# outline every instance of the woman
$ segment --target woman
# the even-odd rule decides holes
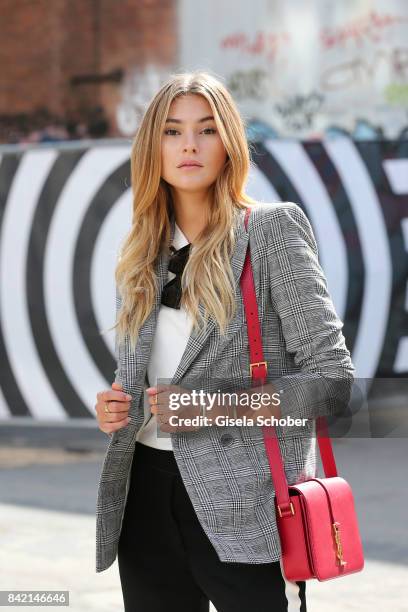
[[[268,402],[256,414],[305,418],[302,427],[276,428],[289,484],[316,475],[314,424],[316,416],[338,413],[348,401],[354,370],[318,258],[317,246],[309,220],[295,203],[258,204],[243,192],[251,163],[243,122],[226,87],[209,73],[174,74],[152,99],[135,137],[132,153],[133,220],[116,268],[117,300],[116,346],[118,367],[112,389],[99,392],[96,407],[99,428],[111,436],[99,483],[97,518],[97,572],[106,570],[117,557],[126,612],[208,611],[210,600],[219,612],[306,610],[305,582],[291,582],[284,577],[274,506],[274,490],[260,427],[243,424],[208,426],[192,421],[206,412],[193,401],[193,390],[233,389],[253,398],[246,324],[239,282],[248,246],[250,250],[267,369],[267,384],[261,388],[280,400]],[[174,425],[170,394],[176,391],[187,393],[187,401],[178,412],[179,421]],[[254,409],[237,405],[233,416],[249,415]],[[226,414],[222,401],[215,402],[211,415]],[[244,223],[246,207],[252,207],[247,229]]]

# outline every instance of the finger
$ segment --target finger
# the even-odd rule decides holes
[[[150,405],[154,405],[167,406],[169,401],[167,396],[165,395],[167,394],[160,394],[160,392],[152,395],[148,398],[148,401]]]
[[[125,417],[118,420],[107,420],[103,419],[98,421],[99,427],[103,430],[110,427],[115,427],[119,424],[127,424],[129,418],[130,421],[130,416],[125,416]]]
[[[130,418],[128,413],[122,414],[117,413],[113,415],[98,416],[97,419],[98,424],[100,428],[103,428],[108,425],[115,424],[119,423],[124,421],[125,419]]]
[[[100,429],[104,430],[105,428],[116,425],[121,422],[122,422],[130,416],[128,415],[122,415],[119,419],[117,415],[104,415],[106,416],[101,416],[97,418],[98,424]]]
[[[171,386],[167,385],[160,384],[159,386],[151,387],[145,389],[145,390],[149,396],[150,396],[162,393],[171,389]]]
[[[128,425],[130,421],[130,417],[126,417],[126,418],[118,422],[114,423],[104,423],[103,428],[100,429],[106,433],[112,433]]]
[[[117,382],[113,382],[112,384],[112,388],[116,389],[117,390],[122,390],[122,384]]]
[[[148,398],[148,403],[152,406],[159,404],[158,403],[158,394],[154,394]]]
[[[102,391],[100,400],[104,402],[111,401],[129,401],[133,398],[132,397],[131,395],[121,391],[111,390],[107,390],[103,392]]]
[[[105,414],[101,419],[102,422],[106,424],[107,423],[117,423],[129,417],[129,413],[125,412],[127,413],[121,413]]]
[[[97,405],[96,411],[97,415],[97,419],[102,423],[107,420],[112,422],[122,418],[122,419],[129,415],[129,408],[123,409],[124,404],[120,404],[122,405],[122,411],[116,410],[111,410],[108,412],[105,411],[104,405]]]
[[[128,412],[130,408],[130,402],[115,401],[111,401],[107,403],[108,405],[108,411],[105,410],[105,402],[99,404],[101,411],[106,414],[111,413],[124,412]]]

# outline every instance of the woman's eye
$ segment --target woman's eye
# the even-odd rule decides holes
[[[177,130],[173,129],[168,129],[163,132],[167,135],[172,135],[169,133],[173,133],[178,132]],[[216,130],[212,128],[206,128],[202,131],[205,132],[211,131],[209,132],[211,133],[216,133]]]

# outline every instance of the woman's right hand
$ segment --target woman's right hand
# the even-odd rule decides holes
[[[97,401],[95,408],[97,416],[97,420],[100,430],[107,434],[115,432],[124,427],[129,423],[130,419],[128,415],[132,396],[128,395],[122,391],[122,384],[114,382],[112,385],[112,390],[105,390],[97,393]],[[107,405],[109,412],[105,412],[105,405]]]

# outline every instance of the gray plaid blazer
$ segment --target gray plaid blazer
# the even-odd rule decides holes
[[[171,382],[186,388],[204,388],[208,391],[217,390],[222,380],[238,389],[250,389],[249,354],[244,308],[239,282],[249,241],[268,378],[280,392],[282,416],[310,418],[304,427],[275,427],[289,485],[317,475],[315,421],[317,416],[337,414],[349,403],[354,375],[354,367],[342,333],[343,324],[336,312],[327,288],[325,276],[318,260],[318,249],[310,223],[300,207],[293,203],[261,203],[253,206],[246,232],[242,210],[235,227],[236,242],[231,262],[236,284],[236,312],[225,335],[221,335],[215,321],[210,317],[205,331],[191,333],[184,353]],[[267,563],[280,559],[281,551],[275,517],[274,488],[264,446],[262,428],[258,426],[211,426],[196,431],[171,433],[174,455],[187,491],[203,528],[222,562]],[[128,339],[116,347],[117,361],[116,380],[122,383],[124,391],[132,395],[129,425],[111,435],[102,467],[97,496],[96,529],[96,572],[104,571],[115,561],[129,486],[129,477],[136,437],[145,417],[145,377],[161,299],[161,290],[167,281],[168,255],[164,251],[156,261],[159,289],[152,312],[140,330],[140,337],[134,353],[130,350]],[[122,301],[117,292],[116,305],[118,310]]]

